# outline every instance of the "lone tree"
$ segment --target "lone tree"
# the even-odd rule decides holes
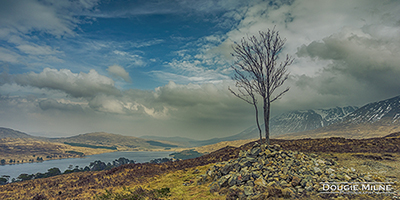
[[[290,89],[288,88],[284,89],[274,96],[273,94],[288,78],[287,66],[293,63],[293,59],[288,55],[278,64],[278,60],[286,40],[281,38],[278,31],[269,29],[265,32],[259,31],[259,37],[253,36],[241,39],[240,45],[236,43],[232,46],[234,53],[232,53],[236,60],[232,68],[234,69],[235,73],[232,79],[236,82],[237,92],[236,92],[229,88],[230,91],[236,96],[255,107],[257,125],[260,135],[260,140],[262,143],[262,135],[258,117],[257,94],[260,95],[263,103],[263,108],[266,142],[268,146],[270,144],[269,135],[270,104],[281,97]]]

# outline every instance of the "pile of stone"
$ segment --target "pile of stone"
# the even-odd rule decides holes
[[[238,158],[226,162],[218,163],[210,168],[206,173],[200,177],[198,184],[210,183],[210,192],[222,194],[227,194],[227,199],[264,199],[268,197],[280,197],[291,198],[302,197],[323,192],[323,188],[322,182],[374,182],[372,181],[386,182],[391,181],[379,177],[368,174],[363,174],[357,173],[355,169],[351,168],[339,167],[334,160],[321,158],[314,154],[307,154],[300,152],[282,150],[279,145],[271,145],[267,149],[265,145],[260,145],[256,143],[250,150],[240,152]]]

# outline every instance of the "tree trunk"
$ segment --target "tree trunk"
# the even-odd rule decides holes
[[[259,131],[260,139],[260,146],[262,143],[262,131],[260,127],[258,114],[258,110],[256,102],[253,101],[253,104],[255,108],[256,120],[257,127]]]
[[[263,99],[264,103],[264,121],[265,127],[266,143],[268,147],[270,145],[269,132],[269,123],[270,107],[270,103],[268,97],[264,97]]]

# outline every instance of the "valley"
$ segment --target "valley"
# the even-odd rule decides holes
[[[69,198],[88,199],[105,198],[125,194],[129,194],[128,190],[134,191],[140,187],[149,191],[168,188],[168,199],[226,199],[230,191],[210,191],[209,183],[198,185],[202,175],[215,165],[224,166],[229,160],[238,158],[243,151],[251,150],[256,142],[251,142],[237,147],[226,147],[197,158],[159,164],[130,164],[104,171],[72,173],[53,177],[20,182],[0,186],[0,198],[16,197],[28,199],[38,196],[50,199],[64,199]],[[279,145],[284,151],[301,152],[309,156],[315,155],[333,162],[337,167],[354,168],[358,174],[369,173],[375,177],[387,177],[396,182],[393,186],[398,193],[398,182],[400,178],[400,167],[399,163],[400,157],[400,134],[392,134],[387,137],[361,140],[340,138],[287,140],[271,140],[272,145]],[[316,191],[312,192],[297,193],[299,199],[320,199],[321,197]],[[283,186],[274,186],[275,193],[262,193],[273,198],[282,197]],[[353,195],[354,199],[376,198],[385,199],[391,199],[391,196],[380,195],[376,196],[360,195]]]
[[[80,147],[68,145],[62,143],[48,142],[37,140],[30,138],[2,138],[0,141],[0,151],[1,153],[0,158],[1,164],[17,164],[35,162],[39,162],[47,160],[58,159],[72,158],[81,157],[87,155],[99,154],[116,151],[114,150],[99,148],[96,149],[92,148]]]
[[[100,154],[117,151],[170,151],[171,147],[179,147],[175,143],[164,141],[147,140],[139,138],[107,133],[89,133],[71,137],[63,138],[51,138],[37,137],[8,128],[0,128],[0,157],[0,164],[16,164],[36,162],[41,162],[46,160],[72,158],[82,157],[87,155]]]

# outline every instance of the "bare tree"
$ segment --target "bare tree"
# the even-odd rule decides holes
[[[256,94],[261,96],[263,103],[263,108],[266,142],[268,146],[270,144],[269,137],[269,131],[270,107],[271,103],[278,99],[290,89],[287,88],[279,92],[275,97],[273,94],[288,78],[287,66],[293,63],[293,59],[288,55],[278,64],[279,55],[281,53],[286,40],[281,38],[278,31],[268,29],[266,32],[259,31],[259,37],[253,36],[242,39],[240,44],[234,44],[233,49],[234,53],[232,54],[236,59],[236,61],[232,67],[235,71],[235,75],[232,79],[236,81],[236,87],[238,87],[239,93],[235,93],[230,89],[231,92],[236,96],[255,106],[256,112],[256,121],[260,132],[261,130],[258,121],[258,114]]]
[[[233,91],[231,88],[228,88],[230,91],[232,93],[239,98],[250,104],[252,104],[255,108],[255,112],[257,128],[258,128],[260,137],[260,143],[262,143],[262,131],[259,122],[258,110],[257,103],[258,103],[255,94],[256,94],[253,88],[255,81],[251,79],[239,70],[236,68],[232,68],[234,69],[236,73],[232,79],[236,81],[236,82],[235,86],[238,88],[238,92]]]

